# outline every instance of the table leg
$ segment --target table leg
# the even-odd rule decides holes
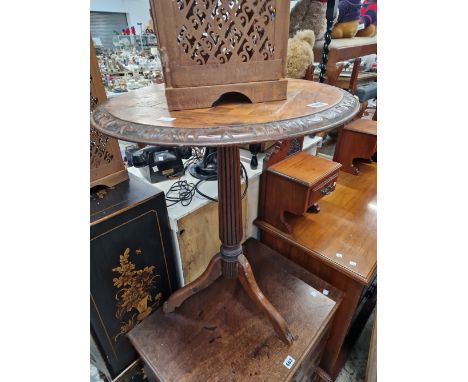
[[[168,300],[164,303],[163,308],[164,312],[168,313],[172,312],[181,305],[182,305],[184,301],[193,295],[204,289],[213,283],[221,274],[221,258],[219,254],[216,254],[211,260],[204,272],[196,279],[182,288],[173,293]]]
[[[239,148],[235,146],[218,148],[218,187],[219,209],[219,232],[222,245],[220,250],[223,275],[228,278],[239,278],[242,285],[249,296],[267,315],[279,337],[289,345],[293,340],[293,336],[289,329],[285,320],[263,294],[257,284],[250,265],[247,259],[242,253],[241,241],[243,236],[242,223],[242,218],[240,170],[240,155]]]
[[[257,284],[250,265],[243,253],[241,242],[243,234],[242,225],[242,209],[240,173],[240,157],[239,148],[235,146],[219,147],[217,152],[218,174],[218,198],[219,220],[219,235],[221,242],[220,254],[216,255],[211,261],[204,273],[198,278],[170,296],[163,308],[165,312],[171,312],[182,304],[189,297],[208,286],[218,278],[222,273],[224,277],[233,279],[238,278],[250,298],[265,312],[281,340],[288,344],[292,343],[293,336],[284,319],[263,294]]]

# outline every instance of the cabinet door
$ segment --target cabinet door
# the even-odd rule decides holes
[[[91,329],[108,365],[113,378],[139,357],[125,336],[127,332],[162,305],[176,287],[172,251],[168,251],[165,242],[169,240],[168,227],[160,222],[165,214],[158,213],[154,205],[140,206],[132,208],[91,227],[90,259],[91,307]]]

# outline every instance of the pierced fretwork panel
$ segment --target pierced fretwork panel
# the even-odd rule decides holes
[[[273,59],[274,55],[274,27],[276,15],[275,0],[173,0],[176,4],[177,43],[185,54],[185,63],[202,65],[211,64],[222,64],[234,62],[240,62],[259,61]]]
[[[98,168],[101,166],[110,164],[114,158],[113,153],[109,149],[108,145],[109,141],[109,137],[101,133],[95,129],[91,127],[90,132],[90,156],[91,168]]]

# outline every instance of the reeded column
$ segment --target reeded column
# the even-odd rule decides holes
[[[222,262],[222,272],[225,277],[230,278],[237,278],[238,274],[238,257],[242,252],[241,241],[243,233],[242,228],[241,184],[240,177],[240,154],[238,146],[226,146],[218,148],[218,182],[219,236],[222,244],[220,250]]]

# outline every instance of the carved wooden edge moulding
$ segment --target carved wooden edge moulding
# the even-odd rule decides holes
[[[283,120],[244,125],[230,125],[201,128],[192,128],[188,127],[180,128],[144,124],[127,121],[118,118],[111,114],[102,106],[97,107],[91,117],[92,125],[105,134],[110,136],[128,141],[152,144],[187,146],[219,146],[234,145],[255,142],[262,142],[282,139],[286,136],[290,138],[297,137],[330,129],[345,123],[359,110],[359,104],[356,98],[347,92],[342,91],[343,98],[339,103],[328,109],[308,115]]]

